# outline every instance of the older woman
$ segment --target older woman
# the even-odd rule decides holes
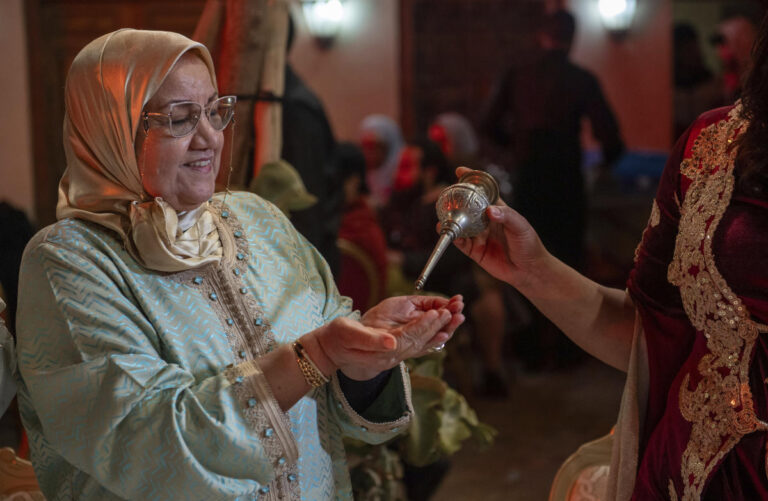
[[[234,97],[218,97],[212,60],[204,46],[174,33],[121,30],[91,41],[74,60],[67,80],[65,134],[67,169],[60,185],[58,222],[40,232],[28,245],[22,265],[18,335],[21,410],[41,488],[49,499],[326,499],[351,497],[341,434],[372,442],[385,441],[407,427],[411,412],[408,378],[400,361],[446,342],[462,319],[460,297],[447,302],[410,297],[388,299],[357,321],[346,299],[339,296],[325,262],[275,207],[252,194],[214,195],[214,181],[219,170],[224,130],[232,119]]]

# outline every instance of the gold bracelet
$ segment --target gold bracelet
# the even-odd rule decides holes
[[[300,342],[295,340],[292,346],[295,353],[298,365],[307,383],[314,388],[320,387],[329,382],[329,380],[319,369],[311,359]]]

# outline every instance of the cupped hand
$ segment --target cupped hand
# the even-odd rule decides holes
[[[371,379],[381,372],[394,366],[397,362],[393,362],[398,344],[394,335],[387,330],[368,327],[357,321],[346,317],[338,317],[329,323],[302,337],[302,342],[319,369],[328,377],[338,369],[352,379],[361,380]]]
[[[432,348],[442,345],[450,339],[458,326],[464,321],[463,309],[464,305],[462,296],[458,295],[448,299],[440,297],[411,295],[387,298],[369,310],[361,319],[362,323],[367,326],[388,330],[396,336],[398,343],[398,356],[401,360],[424,355]],[[431,312],[438,312],[437,317],[425,316]],[[439,324],[444,318],[448,319],[445,323]],[[443,312],[448,312],[448,317],[443,316]],[[426,337],[431,333],[432,337]]]
[[[533,228],[524,217],[499,200],[496,205],[489,206],[486,210],[489,221],[488,228],[478,235],[470,238],[457,238],[453,243],[464,253],[494,277],[517,287],[523,285],[535,271],[538,263],[550,256]],[[460,166],[455,173],[459,177],[471,169]]]
[[[357,380],[371,379],[383,371],[392,368],[405,359],[424,355],[432,348],[448,341],[457,327],[465,320],[462,311],[464,306],[461,295],[448,299],[434,297],[407,296],[386,299],[367,312],[360,322],[344,317],[340,317],[302,337],[302,344],[323,373],[328,376],[338,369],[348,377]]]

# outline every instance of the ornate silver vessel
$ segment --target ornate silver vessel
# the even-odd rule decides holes
[[[442,255],[454,239],[474,236],[480,233],[487,227],[488,223],[486,208],[497,200],[499,195],[499,188],[494,178],[484,171],[473,170],[463,175],[456,184],[450,186],[442,191],[436,203],[437,216],[440,223],[440,237],[424,268],[415,284],[417,290],[423,289],[427,279]]]

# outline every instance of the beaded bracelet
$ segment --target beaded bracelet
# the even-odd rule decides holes
[[[300,342],[295,340],[292,346],[295,353],[298,365],[306,381],[311,387],[316,388],[321,386],[329,382],[329,380],[319,369],[311,359]]]

